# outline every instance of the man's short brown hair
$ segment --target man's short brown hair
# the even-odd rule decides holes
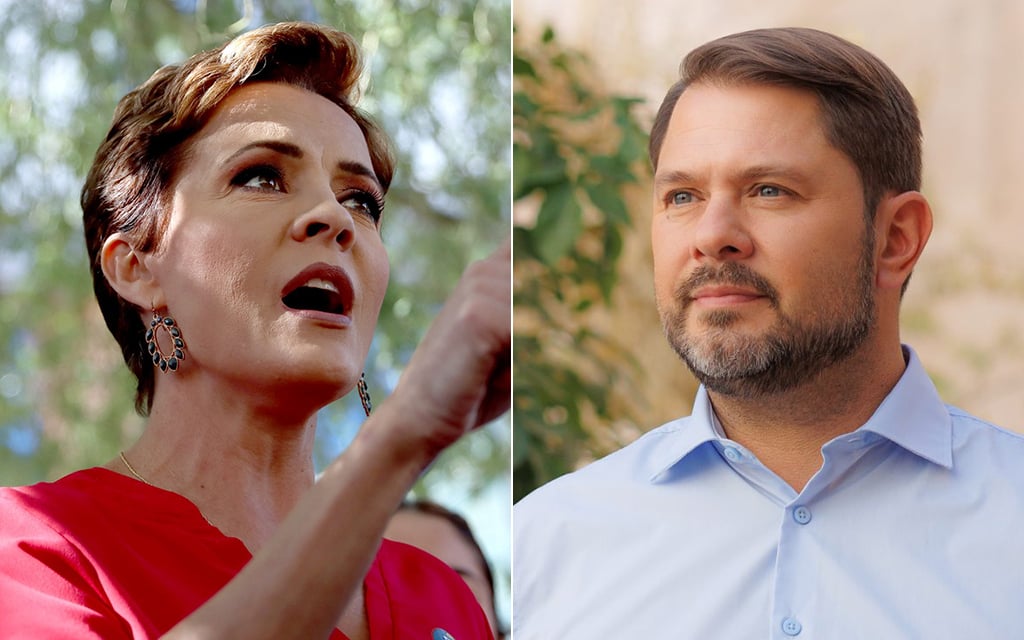
[[[689,53],[680,66],[680,78],[669,90],[655,118],[649,142],[649,157],[656,170],[661,148],[676,102],[689,85],[699,83],[726,85],[761,84],[805,89],[816,95],[820,105],[825,133],[831,144],[848,156],[857,168],[862,184],[867,215],[871,218],[884,193],[920,190],[922,168],[921,127],[913,98],[899,79],[880,59],[862,48],[832,34],[804,27],[754,30],[726,36],[702,45]]]

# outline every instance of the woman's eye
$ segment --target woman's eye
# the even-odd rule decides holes
[[[238,174],[232,182],[234,184],[241,187],[255,190],[285,192],[284,182],[280,171],[275,168],[267,166],[260,166],[247,169]]]
[[[692,203],[694,200],[693,194],[689,192],[684,191],[680,192],[677,192],[671,195],[670,201],[672,205],[679,206]]]
[[[375,223],[379,221],[384,205],[382,200],[366,192],[351,192],[341,196],[338,200],[340,204],[353,213],[367,218]]]

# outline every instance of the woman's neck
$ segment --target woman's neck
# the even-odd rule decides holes
[[[254,554],[314,481],[312,455],[316,421],[315,411],[299,412],[293,407],[286,411],[268,410],[237,395],[202,393],[183,394],[168,385],[157,394],[143,435],[125,454],[136,471],[151,484],[180,494],[192,501],[209,521],[227,535],[240,538]],[[112,469],[126,473],[119,459],[112,462]]]

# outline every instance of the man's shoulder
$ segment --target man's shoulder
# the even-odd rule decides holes
[[[1024,481],[1024,465],[1019,464],[1024,457],[1024,434],[998,426],[955,406],[947,404],[952,428],[953,466],[962,465],[977,464],[980,469],[989,472],[1012,474]]]
[[[965,436],[971,434],[987,438],[997,439],[1012,446],[1024,446],[1024,433],[1017,432],[997,425],[956,406],[947,403],[946,407],[951,418],[955,435]]]
[[[515,505],[516,516],[522,515],[551,506],[555,508],[565,505],[567,500],[585,501],[589,498],[607,499],[610,489],[617,493],[628,491],[628,487],[648,484],[667,459],[671,458],[674,440],[691,425],[692,418],[688,416],[668,422],[648,431],[632,442],[613,452],[574,471],[559,477],[537,488]]]

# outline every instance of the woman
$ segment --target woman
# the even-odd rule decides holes
[[[82,203],[96,294],[107,323],[138,381],[136,407],[149,417],[141,439],[102,468],[83,470],[51,484],[0,490],[0,637],[195,638],[348,638],[489,637],[486,619],[457,576],[424,554],[380,539],[389,516],[413,482],[438,453],[462,435],[508,409],[510,330],[510,253],[507,245],[468,269],[414,355],[392,396],[371,415],[351,446],[313,483],[312,450],[317,410],[357,387],[388,280],[388,263],[379,233],[384,200],[394,168],[383,134],[353,104],[360,64],[354,41],[343,33],[313,25],[283,24],[244,34],[223,47],[162,70],[122,100],[83,189]]]

